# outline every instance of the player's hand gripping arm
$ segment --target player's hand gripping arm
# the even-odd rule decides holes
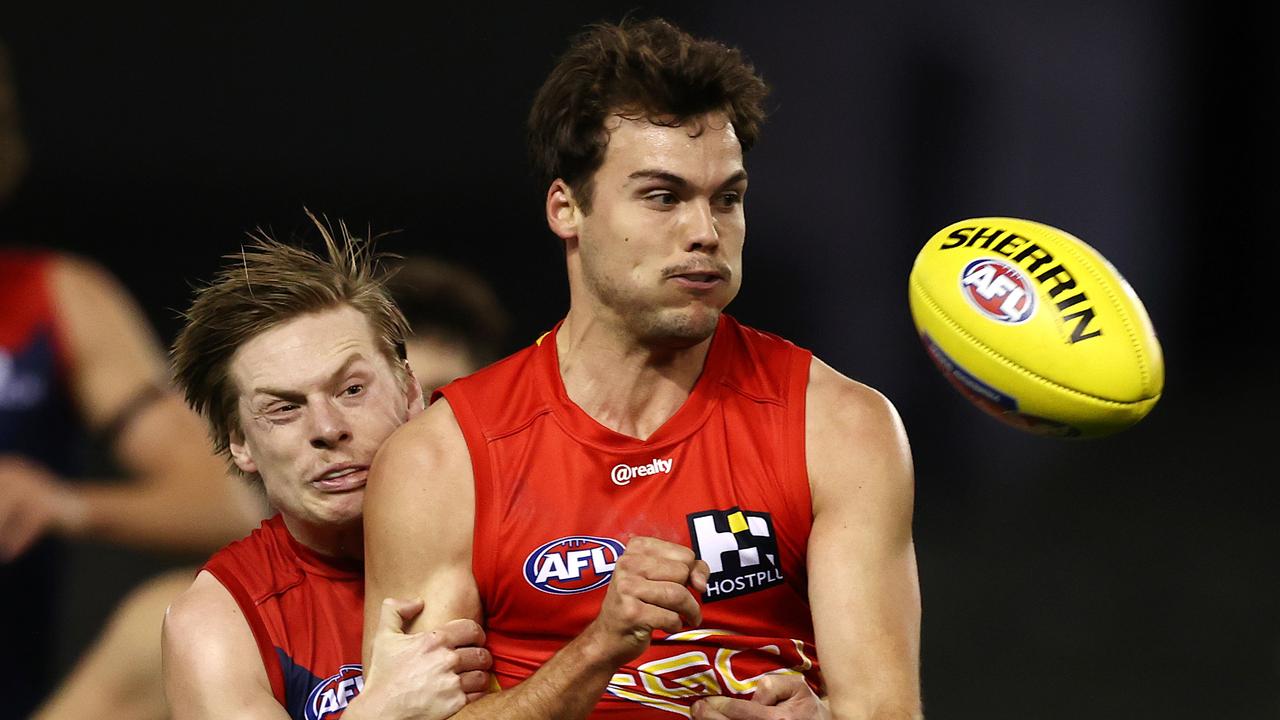
[[[253,634],[233,596],[211,575],[202,571],[191,586],[174,601],[166,615],[162,632],[162,663],[165,694],[174,720],[211,720],[215,719],[284,720],[289,716],[274,695]],[[367,665],[362,693],[353,699],[342,715],[351,720],[443,720],[463,705],[465,692],[479,693],[485,686],[490,657],[481,647],[483,632],[473,621],[461,620],[446,624],[430,634],[405,633],[405,624],[421,611],[421,601],[389,600],[382,604],[379,621],[372,634],[372,666]]]
[[[465,442],[447,401],[440,401],[398,431],[385,443],[372,467],[365,508],[366,566],[366,638],[383,597],[424,597],[427,607],[413,627],[432,627],[456,617],[482,620],[479,594],[471,568],[475,497],[471,465]],[[494,718],[528,720],[584,718],[596,704],[617,667],[646,650],[654,628],[672,632],[701,622],[700,610],[688,586],[704,591],[708,568],[687,548],[651,538],[633,538],[618,562],[597,619],[525,682],[467,705],[455,718]]]

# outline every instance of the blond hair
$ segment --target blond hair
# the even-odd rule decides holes
[[[366,315],[378,346],[403,383],[408,382],[403,349],[409,325],[381,282],[383,255],[373,252],[371,241],[352,236],[340,220],[337,240],[329,224],[306,211],[324,241],[324,255],[276,240],[260,228],[247,234],[251,242],[226,259],[234,261],[218,271],[211,283],[197,289],[171,352],[173,372],[189,406],[206,419],[215,449],[229,458],[229,438],[241,432],[237,408],[238,389],[230,375],[230,363],[238,349],[253,337],[297,317],[347,305]]]

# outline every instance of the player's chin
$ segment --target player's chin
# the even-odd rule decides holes
[[[364,497],[364,487],[339,494],[326,493],[317,498],[312,510],[316,519],[327,524],[340,525],[359,520],[362,516]]]
[[[711,337],[715,330],[722,310],[722,306],[702,303],[695,303],[678,309],[668,309],[654,314],[643,334],[653,343],[674,347],[686,347],[695,345]]]

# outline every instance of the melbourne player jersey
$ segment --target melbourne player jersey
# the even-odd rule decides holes
[[[364,585],[362,564],[321,556],[297,542],[289,533],[280,514],[265,521],[247,537],[217,552],[204,567],[232,594],[252,629],[275,697],[294,720],[334,720],[363,687],[361,652]]]
[[[35,250],[0,249],[0,455],[12,455],[32,460],[65,478],[79,476],[85,456],[87,435],[71,392],[68,357],[49,276],[55,255]],[[65,567],[66,543],[47,535],[14,561],[0,564],[0,586],[6,590],[6,612],[0,615],[0,637],[11,651],[0,656],[0,695],[5,698],[5,711],[26,718],[52,688],[55,678],[54,651],[59,630],[55,618]]]
[[[820,685],[807,592],[805,554],[812,519],[804,450],[804,404],[811,354],[779,338],[752,330],[722,315],[699,380],[678,412],[645,441],[622,435],[601,426],[568,398],[559,371],[554,330],[532,347],[442,389],[462,429],[472,458],[476,495],[473,570],[480,591],[493,670],[504,688],[525,679],[596,617],[618,557],[632,536],[650,536],[691,547],[711,568],[709,587],[702,597],[703,625],[673,635],[657,632],[649,651],[616,672],[592,717],[633,718],[687,716],[693,700],[708,695],[750,696],[761,676],[771,673],[802,673],[817,691]]]
[[[80,421],[69,391],[68,365],[49,279],[52,256],[44,253],[6,250],[0,252],[0,361],[0,453],[17,453],[36,460],[62,474],[69,474],[68,464],[77,454],[67,450],[83,439]]]

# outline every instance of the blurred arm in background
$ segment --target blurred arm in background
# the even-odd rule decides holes
[[[167,383],[164,356],[143,314],[116,280],[91,261],[63,255],[33,256],[31,262],[42,263],[53,318],[55,343],[62,353],[60,363],[73,404],[89,431],[103,434],[127,479],[118,482],[88,481],[68,482],[34,459],[12,451],[0,454],[0,559],[12,561],[46,533],[104,540],[146,549],[169,551],[210,551],[244,534],[263,514],[262,502],[250,487],[229,477],[224,464],[210,451],[201,422]]]

